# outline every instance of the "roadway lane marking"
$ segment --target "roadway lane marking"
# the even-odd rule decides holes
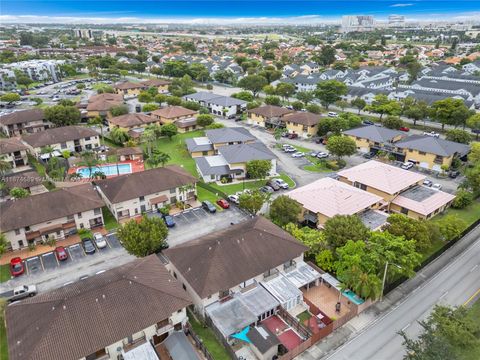
[[[468,272],[472,273],[478,266],[478,263],[477,265],[473,266],[471,270]]]
[[[439,298],[439,300],[440,300],[445,297],[448,293],[448,291],[444,292]]]
[[[403,332],[412,324],[410,323],[409,323],[400,330]]]
[[[465,306],[469,304],[479,293],[480,295],[480,289],[478,289],[463,305]]]

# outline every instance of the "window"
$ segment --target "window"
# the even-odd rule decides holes
[[[84,224],[82,223],[79,224],[79,225],[82,230],[84,228]]]
[[[170,194],[175,194],[176,193],[176,189],[174,188],[172,189],[170,189]]]
[[[208,155],[208,151],[202,151],[202,155],[207,156]]]
[[[86,137],[85,140],[85,141],[89,141],[90,139],[90,137]]]
[[[401,209],[401,213],[407,215],[408,215],[408,211],[410,210],[407,209],[402,207]]]
[[[139,201],[145,201],[145,197],[144,196],[140,196],[139,199]]]
[[[77,216],[80,220],[82,218],[82,214],[80,211],[78,214],[77,212]]]
[[[20,229],[15,229],[15,235],[20,235]]]
[[[74,220],[74,216],[72,215],[68,215],[67,217],[67,221],[73,221]]]
[[[26,226],[25,229],[26,232],[30,231],[30,227],[28,226]]]
[[[100,215],[101,213],[101,209],[99,208],[95,209],[94,210],[94,215]]]
[[[57,231],[56,234],[58,236],[60,236],[61,232],[59,231]]]
[[[135,214],[138,214],[138,208],[135,208]]]
[[[219,298],[221,299],[228,296],[230,294],[229,290],[223,290],[219,292]]]
[[[426,152],[420,151],[419,150],[419,154],[422,155],[426,155]]]

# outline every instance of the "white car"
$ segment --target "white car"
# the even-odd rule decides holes
[[[239,203],[239,196],[235,195],[229,195],[227,199],[231,202],[238,205]]]
[[[440,134],[433,131],[429,132],[423,132],[423,135],[428,136],[439,138]]]
[[[402,169],[407,170],[411,169],[412,168],[414,164],[410,162],[406,162],[402,164],[401,167]]]
[[[305,156],[306,155],[302,152],[297,152],[291,155],[293,156],[291,157],[296,158],[300,158]]]
[[[317,154],[317,158],[323,159],[321,158],[326,158],[330,155],[328,153],[324,152],[320,152]]]
[[[441,184],[437,183],[436,183],[432,185],[432,189],[439,190],[441,190],[442,186]]]
[[[287,148],[284,148],[284,152],[289,153],[293,153],[297,151],[295,148],[291,147]]]
[[[105,239],[101,233],[94,233],[93,235],[96,246],[100,249],[107,247],[107,243]]]
[[[289,189],[289,186],[284,180],[280,179],[273,179],[273,180],[280,188],[285,189]]]
[[[338,114],[335,112],[328,112],[328,117],[338,117]]]

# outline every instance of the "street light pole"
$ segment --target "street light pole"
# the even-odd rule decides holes
[[[388,265],[388,263],[389,265],[388,260],[385,265],[383,277],[382,284],[382,288],[381,292],[380,301],[384,300],[383,299],[383,295],[386,279],[386,277]]]

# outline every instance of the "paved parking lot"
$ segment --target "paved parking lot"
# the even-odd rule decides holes
[[[202,208],[191,209],[174,216],[175,226],[169,229],[169,234],[167,241],[170,247],[176,246],[190,240],[195,239],[203,235],[229,227],[233,223],[238,223],[248,219],[249,215],[237,207],[232,205],[229,209],[215,212],[217,213],[212,214],[206,211]],[[157,213],[152,213],[148,216],[161,216]]]

